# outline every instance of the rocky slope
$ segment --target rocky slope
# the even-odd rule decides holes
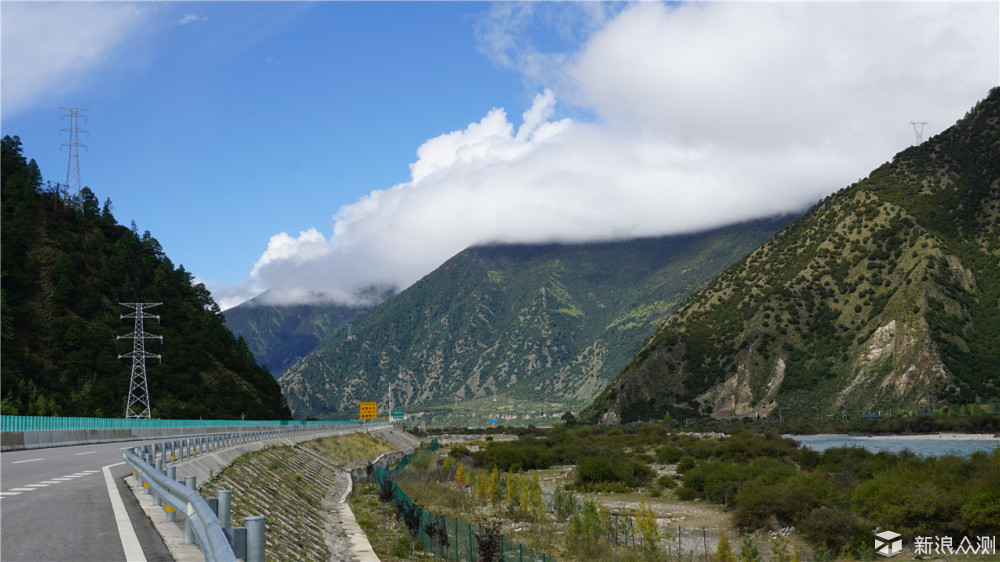
[[[565,245],[516,245],[475,247],[462,252],[409,288],[354,320],[350,337],[343,327],[279,379],[295,416],[357,417],[358,401],[378,401],[382,412],[388,405],[389,384],[393,385],[395,405],[414,409],[437,405],[453,409],[455,397],[464,402],[500,395],[505,405],[514,404],[521,415],[578,408],[589,402],[626,363],[644,339],[681,300],[789,222],[790,216],[737,225],[697,234],[609,243]]]
[[[772,414],[777,408],[807,417],[894,407],[922,410],[943,402],[966,403],[995,398],[1000,392],[1000,190],[1000,89],[995,89],[957,124],[921,145],[907,149],[859,183],[838,191],[685,301],[644,345],[628,365],[581,415],[585,419],[611,423],[662,417],[666,411],[678,416],[709,414],[718,418]]]

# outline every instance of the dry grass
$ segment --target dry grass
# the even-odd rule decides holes
[[[352,433],[352,434],[332,436],[313,440],[302,443],[302,445],[311,449],[330,459],[336,464],[341,465],[356,461],[372,459],[383,453],[395,450],[395,448],[382,439],[365,433]]]

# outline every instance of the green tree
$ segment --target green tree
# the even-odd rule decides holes
[[[713,562],[736,562],[738,558],[734,555],[726,533],[722,531],[718,542],[716,551],[712,557]]]

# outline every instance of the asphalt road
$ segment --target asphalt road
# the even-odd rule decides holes
[[[54,562],[58,561],[95,562],[114,562],[126,560],[103,468],[111,464],[110,471],[142,550],[147,560],[172,560],[162,540],[139,506],[134,496],[121,479],[132,472],[122,461],[123,449],[153,441],[137,441],[6,452],[0,453],[0,560],[7,562]]]

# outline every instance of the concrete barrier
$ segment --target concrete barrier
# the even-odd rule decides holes
[[[114,442],[153,439],[178,438],[225,433],[241,433],[257,431],[274,431],[283,427],[274,425],[260,426],[243,426],[183,427],[161,428],[119,429],[67,430],[37,431],[13,431],[0,433],[0,450],[8,451]],[[311,429],[322,430],[322,426],[305,426]],[[301,426],[289,426],[288,428],[298,428]]]

